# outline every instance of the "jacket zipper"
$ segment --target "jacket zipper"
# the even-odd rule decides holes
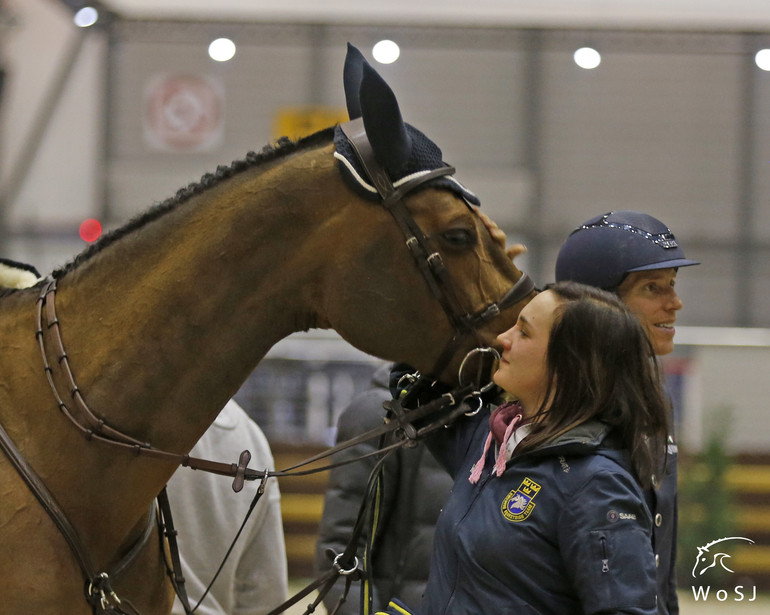
[[[600,537],[603,558],[602,559],[602,573],[606,573],[609,572],[609,568],[608,561],[606,546],[606,540],[604,536]]]

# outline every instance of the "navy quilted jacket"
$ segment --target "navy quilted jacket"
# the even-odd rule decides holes
[[[489,429],[484,412],[443,432],[431,444],[434,453],[455,478],[453,490],[437,524],[429,582],[419,611],[420,615],[526,615],[614,614],[656,615],[657,607],[655,558],[651,543],[652,520],[641,488],[636,481],[623,453],[608,446],[607,427],[599,422],[590,423],[573,430],[547,446],[510,460],[502,477],[489,476],[494,464],[491,451],[480,481],[474,486],[467,481],[473,464],[481,453]]]

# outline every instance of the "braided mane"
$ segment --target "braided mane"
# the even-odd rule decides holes
[[[90,245],[75,257],[72,261],[53,271],[53,277],[59,279],[76,268],[113,243],[131,233],[160,218],[195,196],[215,186],[222,181],[248,169],[276,160],[298,151],[312,147],[332,139],[333,128],[328,128],[294,142],[284,136],[274,144],[268,144],[258,153],[253,151],[248,153],[244,159],[235,161],[228,166],[220,165],[214,173],[206,173],[200,180],[178,190],[175,195],[141,213],[124,225],[106,234],[96,242]]]

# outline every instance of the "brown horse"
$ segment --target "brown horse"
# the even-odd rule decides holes
[[[66,353],[83,399],[106,423],[156,447],[181,453],[189,450],[272,345],[289,334],[311,328],[334,328],[346,341],[368,353],[392,360],[404,360],[428,372],[455,332],[427,285],[389,212],[345,183],[355,174],[335,158],[334,128],[295,143],[284,143],[222,168],[98,242],[53,275],[57,280],[56,311]],[[8,292],[0,301],[0,423],[58,502],[99,569],[108,570],[146,529],[151,504],[177,466],[86,440],[59,409],[48,383],[35,331],[38,288]],[[6,458],[0,454],[0,613],[18,615],[86,614],[93,611],[84,599],[84,578],[64,538]],[[522,276],[456,187],[444,175],[405,196],[406,209],[444,260],[464,310],[472,314],[497,301]],[[368,66],[357,68],[347,100],[354,116],[361,112],[374,153],[394,181],[400,177],[395,167],[409,168],[410,143],[422,135],[401,122],[395,101]],[[153,537],[113,587],[143,615],[169,613],[172,598],[155,529]],[[480,343],[493,344],[495,335],[514,321],[520,303],[463,338],[440,377],[451,383],[464,352]],[[55,387],[70,391],[47,327],[42,330]],[[400,133],[408,139],[392,148]]]

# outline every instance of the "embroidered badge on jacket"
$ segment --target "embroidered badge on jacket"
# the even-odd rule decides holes
[[[533,501],[534,498],[541,489],[540,485],[528,478],[524,478],[519,488],[508,493],[502,503],[501,511],[505,519],[512,522],[519,522],[528,518],[536,505]]]

